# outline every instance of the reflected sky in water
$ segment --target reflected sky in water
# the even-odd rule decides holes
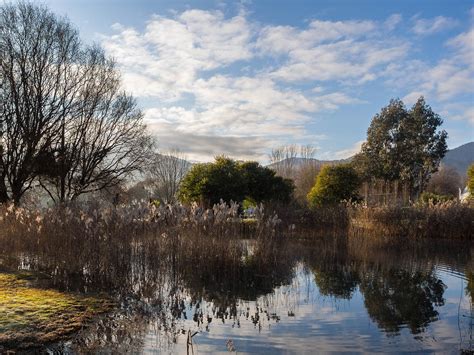
[[[405,242],[396,245],[353,240],[342,238],[306,242],[288,242],[268,251],[269,245],[264,245],[265,253],[259,255],[258,245],[243,253],[238,263],[221,269],[206,266],[206,262],[192,264],[187,258],[184,263],[155,270],[134,269],[135,292],[119,296],[121,307],[115,312],[103,317],[68,342],[53,345],[48,349],[73,352],[88,351],[155,353],[185,353],[192,350],[197,353],[266,353],[363,352],[456,352],[473,349],[472,258],[472,246],[427,242],[409,245]],[[151,283],[141,274],[152,275],[158,273],[163,276]],[[187,342],[191,335],[192,345]]]
[[[397,352],[401,350],[410,352],[443,351],[459,349],[461,341],[464,349],[469,349],[470,324],[468,318],[471,314],[470,298],[464,294],[465,281],[445,271],[435,270],[434,275],[448,286],[444,295],[444,306],[434,306],[433,311],[438,315],[431,318],[429,325],[415,335],[406,324],[399,324],[400,330],[395,332],[381,328],[377,321],[377,314],[368,315],[363,294],[357,289],[350,299],[340,299],[321,295],[312,275],[299,266],[291,285],[277,287],[272,294],[260,297],[255,301],[240,301],[237,306],[237,316],[233,319],[217,319],[213,302],[204,302],[199,306],[204,315],[204,324],[199,325],[191,319],[181,319],[179,327],[198,332],[193,338],[194,347],[199,352],[228,353],[227,344],[230,338],[238,353],[310,353],[314,351],[375,352],[390,351]],[[143,347],[143,352],[152,353],[164,346],[152,327],[145,337]],[[177,337],[177,344],[168,347],[169,351],[186,352],[186,334],[182,334]],[[195,307],[188,306],[185,313],[192,315],[197,311]],[[460,305],[460,328],[458,330],[458,309]],[[208,323],[208,316],[213,319]]]

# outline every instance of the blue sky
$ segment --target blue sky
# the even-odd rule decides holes
[[[238,159],[253,159],[264,162],[271,148],[285,144],[312,144],[318,148],[317,157],[321,159],[336,159],[348,157],[358,150],[372,117],[393,98],[401,98],[409,107],[421,94],[444,119],[443,128],[448,131],[450,149],[474,139],[474,9],[471,1],[270,1],[178,1],[46,0],[46,4],[56,13],[68,16],[79,29],[85,41],[98,42],[115,58],[122,73],[124,87],[138,98],[148,124],[162,149],[179,148],[191,160],[210,160],[215,155],[223,153]]]

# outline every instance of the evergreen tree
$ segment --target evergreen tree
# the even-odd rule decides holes
[[[367,140],[363,145],[361,151],[354,159],[354,165],[365,179],[375,178],[390,181],[398,180],[408,183],[412,196],[417,197],[424,189],[432,174],[437,171],[440,162],[447,150],[447,134],[445,130],[437,131],[443,122],[439,115],[433,112],[430,106],[426,104],[424,98],[420,97],[413,107],[408,111],[401,100],[391,100],[388,106],[383,108],[373,119],[367,133]]]

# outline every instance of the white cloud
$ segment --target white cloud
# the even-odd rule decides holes
[[[474,106],[468,106],[458,103],[454,103],[452,104],[448,104],[444,105],[444,111],[442,112],[443,116],[453,120],[465,121],[474,126]],[[474,131],[471,131],[471,140],[474,133]]]
[[[167,100],[175,100],[180,98],[184,92],[192,90],[192,83],[197,79],[199,71],[207,71],[226,66],[240,60],[247,60],[252,57],[251,42],[251,28],[242,13],[227,20],[221,11],[188,10],[173,18],[167,18],[155,15],[147,24],[143,33],[116,24],[112,27],[117,33],[112,36],[103,38],[103,45],[108,52],[117,59],[124,72],[124,81],[126,88],[140,96],[152,96]]]
[[[203,132],[197,132],[188,128],[186,123],[199,119],[197,113],[188,111],[181,107],[170,107],[172,108],[151,109],[145,110],[145,116],[147,124],[156,138],[160,147],[165,148],[173,147],[178,148],[186,155],[187,159],[194,161],[210,161],[215,155],[225,154],[242,159],[264,160],[267,152],[268,147],[276,146],[278,144],[269,137],[255,133],[253,135],[243,136],[227,135],[223,136],[216,133],[207,134]]]
[[[103,47],[116,59],[121,70],[125,89],[147,102],[146,119],[163,148],[177,146],[192,159],[208,159],[221,152],[239,158],[260,159],[273,147],[290,142],[318,144],[325,132],[310,132],[308,127],[318,120],[320,112],[337,110],[340,106],[364,103],[356,96],[367,84],[381,78],[390,85],[408,92],[404,99],[409,103],[423,94],[444,101],[470,91],[473,76],[472,49],[473,30],[458,35],[445,44],[452,53],[434,65],[412,58],[410,38],[397,37],[394,30],[402,21],[401,14],[393,14],[384,21],[310,21],[304,28],[289,26],[263,26],[250,21],[244,10],[232,17],[226,17],[222,11],[187,10],[170,16],[153,15],[142,31],[117,24],[111,26],[115,34],[103,37]],[[430,20],[418,19],[414,27],[419,34],[434,33],[450,26],[443,17]],[[356,146],[333,153],[335,157],[345,157],[354,151]],[[457,110],[449,117],[465,117],[470,116]]]
[[[291,136],[314,143],[325,137],[321,135],[309,135],[304,125],[312,119],[310,113],[336,109],[341,105],[359,102],[343,93],[334,92],[320,96],[307,97],[299,92],[279,90],[270,79],[245,77],[236,79],[222,76],[217,76],[207,80],[200,79],[196,83],[196,109],[190,110],[177,106],[149,109],[145,111],[147,123],[152,127],[161,145],[170,146],[177,146],[189,156],[198,153],[211,152],[215,142],[221,143],[227,139],[234,144],[221,144],[221,152],[240,158],[250,158],[250,146],[254,152],[254,159],[262,157],[268,150],[285,142]],[[189,146],[190,142],[206,141],[210,142]],[[242,146],[237,148],[237,142],[241,142]]]
[[[272,53],[277,54],[287,54],[294,50],[308,49],[312,48],[316,45],[326,42],[331,42],[351,38],[363,37],[369,35],[376,27],[375,23],[371,21],[315,21],[311,21],[307,29],[302,30],[291,26],[267,26],[262,29],[258,37],[256,44],[257,48],[264,54]]]
[[[162,146],[177,145],[191,157],[210,155],[220,144],[221,152],[243,158],[250,158],[252,149],[256,158],[262,156],[262,152],[289,140],[290,136],[313,142],[322,136],[308,133],[305,127],[319,111],[337,110],[340,106],[360,102],[341,91],[324,90],[316,85],[312,90],[303,91],[291,86],[284,87],[277,82],[279,71],[253,74],[252,70],[233,74],[224,74],[226,67],[237,62],[247,62],[271,44],[270,26],[259,31],[256,25],[248,23],[244,12],[228,19],[219,11],[188,10],[182,13],[175,13],[172,18],[154,15],[142,32],[116,24],[112,27],[116,34],[104,38],[103,46],[116,58],[122,70],[125,87],[138,97],[160,100],[164,105],[146,110],[146,118]],[[368,46],[358,49],[359,43],[353,42],[354,38],[367,36],[376,26],[372,21],[348,21],[344,22],[312,21],[306,31],[282,27],[276,29],[275,36],[286,31],[298,33],[299,41],[293,55],[314,55],[316,50],[323,56],[325,50],[334,47],[327,56],[327,60],[313,75],[336,75],[334,71],[353,72],[350,76],[359,80],[372,80],[369,71],[373,64],[381,61],[377,56],[385,56],[384,62],[392,58],[382,47],[371,51]],[[350,65],[350,56],[363,55],[366,68],[359,75],[360,65]],[[187,95],[191,97],[192,107],[178,102],[187,99]],[[272,49],[272,55],[277,55],[278,49]]]
[[[422,36],[429,35],[455,27],[458,23],[454,19],[442,16],[438,16],[431,19],[425,19],[421,18],[419,19],[415,19],[414,24],[411,30],[416,34]]]
[[[261,56],[266,55],[273,55],[287,58],[286,62],[271,72],[272,77],[279,80],[291,82],[298,81],[315,81],[342,80],[360,84],[374,80],[377,76],[377,69],[402,58],[406,55],[409,49],[409,43],[380,37],[383,28],[373,21],[339,21],[335,22],[327,21],[312,21],[306,29],[301,29],[288,26],[267,26],[262,29],[256,42],[256,46]],[[400,20],[396,15],[389,23],[393,26]]]
[[[451,117],[454,119],[459,119],[468,121],[471,125],[474,125],[474,107],[468,107],[470,108],[466,108],[460,115]],[[474,132],[470,132],[473,133],[474,135]]]
[[[396,27],[397,25],[402,22],[402,15],[400,14],[393,14],[384,22],[384,26],[388,29],[386,30],[393,31]]]
[[[319,46],[309,49],[299,49],[291,52],[289,62],[272,73],[275,78],[287,81],[302,81],[315,80],[319,81],[340,80],[348,80],[349,82],[361,84],[373,80],[377,77],[377,67],[381,65],[390,63],[404,57],[408,49],[407,44],[401,44],[390,46],[382,42],[357,42],[350,40],[347,40]]]
[[[458,62],[454,60],[443,60],[437,65],[429,70],[428,69],[426,80],[423,86],[427,91],[433,90],[437,95],[440,100],[448,100],[454,98],[456,95],[468,92],[473,92],[474,88],[473,83],[474,78],[472,69],[460,66]]]
[[[447,45],[453,48],[457,51],[456,59],[468,65],[472,69],[474,66],[474,27],[471,27],[471,29],[458,35],[447,42]]]
[[[337,159],[335,160],[346,159],[350,157],[351,157],[360,152],[362,145],[365,141],[359,141],[355,143],[354,143],[351,147],[334,152],[327,152],[322,155],[327,159]]]
[[[419,60],[410,60],[403,62],[390,64],[386,69],[384,74],[387,78],[387,83],[391,86],[395,86],[400,89],[406,88],[411,91],[404,98],[409,104],[418,96],[422,95],[426,97],[431,97],[440,101],[445,102],[455,100],[461,95],[469,94],[474,92],[474,48],[474,28],[460,34],[447,41],[446,46],[452,51],[446,51],[446,54],[436,63],[432,65]]]
[[[411,105],[415,104],[420,97],[425,95],[424,94],[424,93],[420,91],[414,91],[410,93],[402,98],[402,100],[405,104],[410,106]],[[426,97],[425,98],[426,100]]]

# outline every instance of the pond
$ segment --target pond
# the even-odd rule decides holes
[[[206,269],[200,264],[183,266],[176,263],[158,271],[138,264],[130,269],[124,282],[132,282],[130,293],[120,295],[120,309],[99,319],[90,327],[76,335],[72,340],[48,346],[48,349],[71,353],[87,351],[162,353],[227,353],[232,350],[241,353],[311,353],[316,351],[357,352],[456,352],[473,349],[473,302],[472,245],[437,241],[390,243],[351,238],[320,238],[316,241],[291,242],[275,246],[276,259],[270,266],[258,259],[252,242],[245,241],[245,252],[237,269],[213,269],[211,262]],[[80,279],[71,284],[81,285]]]
[[[78,272],[56,264],[53,258],[41,264],[37,258],[22,258],[21,267],[39,270],[51,274],[50,284],[58,289],[77,292],[105,292],[119,302],[116,310],[99,317],[88,327],[63,342],[45,345],[43,350],[67,353],[90,352],[125,353],[261,353],[368,352],[430,352],[457,353],[474,349],[473,327],[474,308],[472,297],[474,290],[473,259],[473,244],[448,241],[390,241],[350,237],[332,238],[306,238],[260,244],[252,240],[235,240],[227,246],[231,261],[216,247],[210,246],[196,255],[189,251],[166,257],[147,254],[138,246],[130,259],[115,258],[93,263]]]

